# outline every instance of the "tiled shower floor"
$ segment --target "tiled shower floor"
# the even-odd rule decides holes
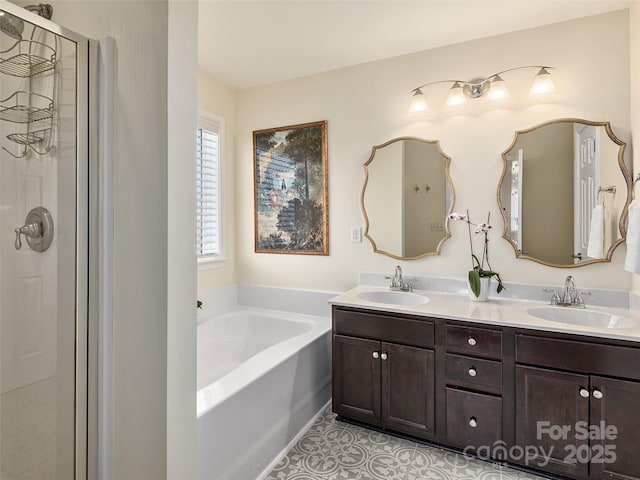
[[[336,420],[336,416],[329,408],[273,470],[266,480],[326,480],[451,480],[455,479],[474,480],[545,480],[544,478],[480,460],[469,458],[463,455],[392,436]]]

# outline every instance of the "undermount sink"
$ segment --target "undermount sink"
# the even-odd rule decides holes
[[[527,309],[527,313],[538,318],[555,322],[581,326],[617,329],[633,328],[637,326],[635,321],[628,318],[606,313],[589,310],[583,310],[560,307],[540,307]]]
[[[358,293],[357,296],[362,299],[376,303],[398,305],[417,305],[424,304],[429,302],[429,298],[409,292],[393,291],[367,291]]]

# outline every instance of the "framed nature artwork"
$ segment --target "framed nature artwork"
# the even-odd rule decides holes
[[[304,124],[253,131],[254,159],[255,244],[255,251],[259,253],[274,253],[328,255],[328,202],[327,171],[327,121],[321,121]]]

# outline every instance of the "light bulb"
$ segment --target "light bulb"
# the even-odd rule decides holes
[[[419,88],[414,91],[414,95],[412,97],[409,109],[409,114],[419,114],[428,112],[428,107],[427,103],[426,98],[423,92]]]
[[[530,95],[534,96],[537,95],[541,95],[555,93],[555,86],[551,78],[551,74],[549,72],[544,66],[540,70],[534,79],[530,92]]]
[[[501,75],[496,75],[492,81],[491,84],[487,99],[490,101],[496,101],[501,100],[508,99],[510,95],[504,81],[500,76]]]
[[[457,106],[466,105],[467,101],[466,97],[464,96],[463,89],[459,82],[455,82],[451,89],[449,93],[446,101],[446,105],[450,107]]]

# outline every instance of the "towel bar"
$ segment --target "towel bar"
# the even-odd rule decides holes
[[[599,188],[598,186],[597,197],[597,201],[599,202],[601,193],[608,193],[615,194],[617,190],[616,186],[612,186],[604,187],[600,186]]]

